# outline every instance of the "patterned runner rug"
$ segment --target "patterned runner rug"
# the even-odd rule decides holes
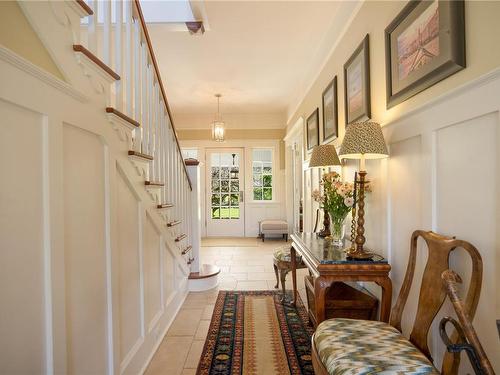
[[[299,297],[297,308],[279,302],[280,293],[272,291],[221,291],[218,296],[209,330],[197,372],[198,375],[233,375],[314,374],[311,359],[311,336],[313,332],[312,326],[308,323],[307,313]]]

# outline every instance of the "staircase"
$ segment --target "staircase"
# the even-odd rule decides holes
[[[44,136],[33,136],[42,141],[43,161],[38,150],[26,148],[22,137],[13,137],[10,142],[24,149],[27,160],[34,165],[42,164],[33,171],[33,181],[37,181],[36,169],[43,172],[41,180],[27,187],[25,222],[31,217],[43,217],[39,228],[13,219],[12,225],[29,239],[32,233],[43,233],[43,247],[38,240],[28,245],[11,246],[6,254],[24,265],[22,270],[35,282],[26,286],[15,281],[16,295],[23,295],[23,301],[7,299],[3,301],[15,310],[31,311],[43,316],[25,319],[23,314],[10,314],[2,338],[10,342],[11,356],[8,351],[0,363],[0,373],[28,373],[135,374],[143,372],[181,306],[193,280],[193,289],[199,290],[217,285],[218,269],[199,266],[200,231],[199,226],[199,186],[192,184],[189,173],[197,175],[198,163],[186,166],[181,153],[165,91],[139,2],[122,0],[110,1],[55,0],[51,1],[18,2],[20,8],[65,79],[60,80],[0,45],[1,80],[0,97],[2,117],[11,112],[20,127],[24,118],[18,107],[44,116]],[[13,268],[3,276],[17,281],[19,273]],[[6,186],[1,188],[15,196],[16,186]],[[35,203],[44,201],[39,213],[36,204],[27,204],[32,195]],[[19,177],[31,177],[29,170],[19,170]],[[12,210],[24,210],[12,200]],[[21,262],[21,256],[31,257],[31,262]],[[38,254],[45,254],[44,261],[36,261]]]

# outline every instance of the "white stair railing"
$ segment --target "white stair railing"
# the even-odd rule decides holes
[[[192,211],[190,198],[191,184],[181,152],[164,89],[142,11],[138,0],[89,0],[85,2],[95,13],[83,19],[81,24],[82,43],[89,51],[121,77],[113,85],[108,102],[110,106],[127,117],[138,122],[141,126],[135,129],[130,147],[133,151],[151,156],[153,160],[149,163],[148,181],[163,184],[158,195],[158,204],[174,204],[165,217],[174,238],[180,238],[184,233],[187,237],[177,242],[180,254],[190,245],[192,232],[190,216]],[[190,250],[183,255],[187,263],[191,263],[192,254]]]

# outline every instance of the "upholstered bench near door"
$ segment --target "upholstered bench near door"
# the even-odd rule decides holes
[[[288,239],[288,223],[283,220],[264,220],[260,222],[260,232],[263,243],[266,235],[275,234],[282,235],[286,242]]]

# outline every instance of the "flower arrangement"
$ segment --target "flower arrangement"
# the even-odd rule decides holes
[[[351,210],[355,203],[354,184],[347,182],[342,182],[338,173],[334,172],[330,172],[323,175],[320,183],[323,193],[317,189],[312,192],[312,197],[316,202],[320,203],[320,207],[326,210],[329,214],[332,224],[332,236],[335,244],[342,245],[343,231],[343,224],[348,214]]]

